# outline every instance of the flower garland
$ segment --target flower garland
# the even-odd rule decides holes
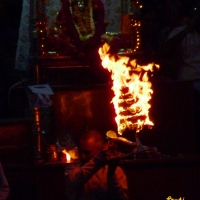
[[[95,31],[95,26],[93,18],[93,11],[92,0],[88,0],[88,5],[84,7],[84,15],[82,15],[80,10],[77,5],[74,5],[72,9],[72,4],[71,0],[70,1],[70,11],[72,15],[74,15],[76,19],[74,20],[73,21],[74,24],[77,31],[79,35],[79,37],[81,41],[85,41],[92,37],[94,35]]]

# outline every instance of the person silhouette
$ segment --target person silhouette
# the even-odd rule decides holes
[[[129,200],[128,192],[128,188],[126,176],[122,169],[118,165],[118,159],[112,159],[109,161],[106,160],[106,150],[103,150],[104,142],[101,134],[96,130],[89,130],[81,136],[79,145],[78,146],[79,153],[80,163],[76,164],[71,164],[66,166],[65,173],[67,195],[69,200],[89,200],[109,200],[107,199],[116,200]]]

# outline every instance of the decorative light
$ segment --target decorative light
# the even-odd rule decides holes
[[[140,10],[143,6],[142,5],[141,6],[139,1],[133,1],[132,8],[132,13],[130,13],[131,20],[132,40],[132,48],[133,52],[135,52],[139,50],[140,50],[140,31],[141,23],[139,17],[140,19]]]
[[[38,51],[39,55],[46,55],[46,45],[47,29],[47,19],[45,18],[43,19],[39,20],[41,21],[36,22],[36,26],[38,31],[38,49],[39,47]]]
[[[36,16],[37,14],[36,25],[37,31],[38,53],[40,55],[46,55],[46,42],[47,34],[48,16],[46,16],[46,4],[49,2],[46,0],[39,0],[41,1],[37,1],[37,7]]]

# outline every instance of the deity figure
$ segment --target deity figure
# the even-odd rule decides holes
[[[54,45],[57,44],[56,48],[60,50],[60,55],[70,55],[75,59],[90,66],[93,72],[99,74],[99,70],[102,71],[101,61],[98,53],[98,49],[99,49],[102,41],[101,36],[106,32],[105,15],[104,3],[100,0],[61,0],[61,8],[56,19],[57,26],[56,24],[57,29],[56,29],[58,37],[50,40],[49,44],[54,41]],[[49,33],[49,38],[55,34],[55,29],[53,34]],[[58,41],[56,38],[59,38],[59,43]]]
[[[87,51],[92,48],[96,48],[98,45],[99,47],[101,35],[105,33],[105,26],[104,19],[105,15],[104,6],[101,0],[62,0],[63,5],[59,14],[58,18],[60,18],[63,26],[67,27],[67,31],[71,39],[72,43],[76,46],[77,50],[78,51],[83,52]],[[65,32],[63,32],[63,34],[68,34]]]

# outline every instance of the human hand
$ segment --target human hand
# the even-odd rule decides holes
[[[113,176],[115,173],[115,171],[119,163],[120,159],[119,157],[115,157],[115,158],[109,160],[108,163],[108,170],[107,174],[108,178],[109,176]]]
[[[106,159],[109,163],[109,161],[114,159],[121,158],[123,155],[124,154],[119,151],[118,152],[118,148],[117,145],[110,140],[108,140],[104,145],[103,152],[104,150],[106,157]]]

